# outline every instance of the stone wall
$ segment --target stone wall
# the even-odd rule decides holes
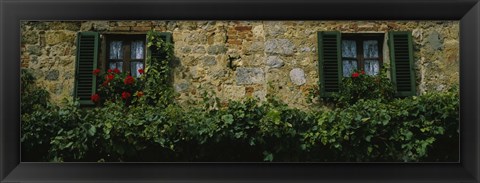
[[[276,96],[291,106],[305,108],[310,106],[306,100],[310,88],[318,87],[318,78],[317,32],[337,30],[343,33],[385,33],[392,30],[405,31],[413,31],[417,84],[417,91],[421,94],[431,91],[443,91],[454,85],[459,83],[459,21],[453,21],[70,21],[68,22],[21,22],[22,46],[21,61],[22,67],[33,69],[39,85],[45,87],[52,95],[52,101],[59,103],[62,98],[71,96],[73,92],[76,46],[76,34],[80,31],[96,31],[104,33],[145,32],[152,29],[173,34],[176,60],[174,65],[174,87],[178,95],[177,99],[181,102],[190,99],[200,99],[204,91],[213,92],[225,103],[228,99],[239,100],[248,96],[264,99],[267,94]],[[390,61],[386,40],[383,46],[384,62],[387,66]]]

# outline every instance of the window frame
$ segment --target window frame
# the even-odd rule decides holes
[[[353,60],[357,60],[357,69],[364,70],[365,64],[365,60],[363,52],[363,41],[370,40],[377,40],[378,42],[378,58],[376,58],[379,62],[379,69],[380,71],[383,67],[384,63],[383,54],[384,48],[383,50],[383,45],[385,41],[385,33],[344,33],[340,32],[341,36],[340,43],[340,48],[342,48],[342,42],[345,40],[352,40],[356,42],[357,54],[357,58],[345,57],[343,57],[343,53],[341,51],[343,49],[340,49],[340,54],[342,64],[344,59]],[[342,66],[342,74],[341,72],[343,78],[343,63]]]
[[[144,44],[144,57],[142,60],[145,69],[146,65],[146,61],[148,52],[147,43],[147,37],[146,33],[119,33],[117,32],[113,33],[107,32],[101,34],[101,47],[99,51],[100,52],[100,56],[99,60],[98,67],[101,71],[106,72],[109,68],[110,59],[109,56],[110,46],[110,42],[117,40],[125,42],[125,41],[129,41],[128,48],[129,49],[125,49],[126,45],[122,44],[123,49],[123,54],[124,60],[123,58],[122,72],[126,72],[131,75],[130,71],[131,67],[131,54],[130,56],[131,48],[131,41],[142,40]]]

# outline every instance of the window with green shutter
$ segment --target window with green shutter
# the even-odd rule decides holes
[[[396,90],[396,96],[411,96],[416,94],[416,89],[414,68],[413,55],[413,47],[411,33],[409,32],[400,32],[394,31],[389,33],[389,43],[391,63],[392,72],[391,73],[392,77],[392,81]]]
[[[166,56],[165,53],[156,50],[154,46],[147,49],[147,42],[145,34],[103,34],[102,36],[97,32],[79,32],[77,38],[76,72],[74,93],[74,97],[79,99],[80,104],[84,106],[94,104],[91,100],[91,96],[95,94],[97,86],[96,79],[92,72],[94,70],[99,68],[105,72],[109,69],[118,69],[122,72],[127,72],[133,76],[139,77],[140,75],[138,70],[144,68],[145,64],[146,55],[150,55],[154,58],[161,60]],[[171,33],[163,32],[159,32],[160,37],[167,42],[172,43],[172,37]]]
[[[341,33],[337,31],[327,31],[325,32],[318,32],[318,56],[319,64],[318,64],[320,80],[320,92],[322,97],[329,97],[336,92],[338,92],[343,77],[350,77],[355,70],[363,70],[368,75],[377,75],[383,66],[383,51],[384,33]],[[412,54],[412,42],[410,32],[389,32],[389,43],[392,72],[392,80],[398,96],[408,96],[415,95],[415,85],[414,66]]]
[[[96,32],[79,32],[77,39],[77,48],[76,67],[74,97],[79,99],[80,105],[91,105],[95,104],[91,101],[91,97],[96,91],[96,77],[91,73],[97,66],[98,55],[99,39],[99,34]]]

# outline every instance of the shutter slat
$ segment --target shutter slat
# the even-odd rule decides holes
[[[77,39],[77,55],[76,72],[75,93],[75,97],[78,98],[81,105],[91,105],[95,104],[90,100],[91,95],[95,94],[96,88],[96,77],[92,73],[93,70],[96,69],[98,56],[99,40],[99,34],[95,32],[79,32]]]
[[[392,79],[394,83],[396,90],[397,96],[411,96],[416,94],[415,87],[415,79],[413,65],[413,47],[412,40],[410,32],[398,32],[394,31],[389,33],[389,42],[391,62],[392,68]]]

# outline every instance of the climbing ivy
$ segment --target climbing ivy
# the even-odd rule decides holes
[[[174,57],[173,48],[173,44],[165,41],[162,33],[152,30],[147,33],[147,47],[150,52],[146,59],[146,65],[145,72],[146,78],[144,91],[146,95],[145,100],[147,104],[154,105],[164,106],[172,103],[173,96],[172,79],[171,67],[169,66],[171,62]]]

